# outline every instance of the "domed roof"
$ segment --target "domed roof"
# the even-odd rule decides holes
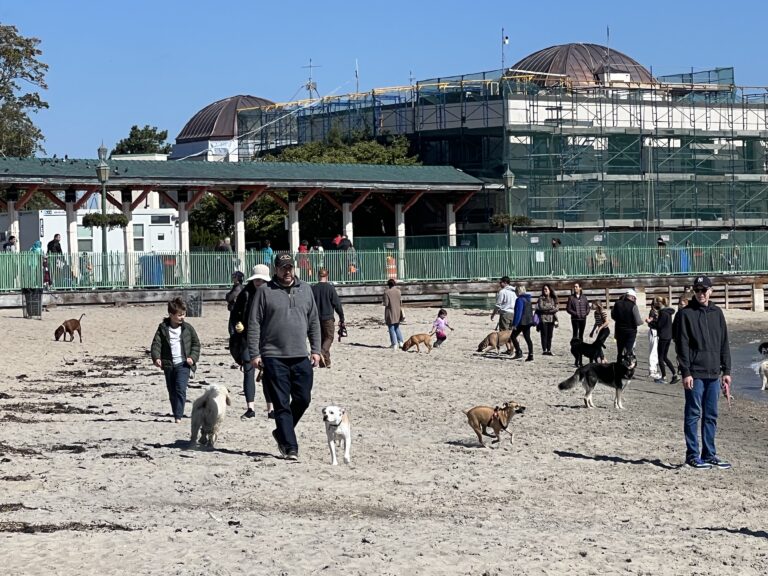
[[[237,110],[241,108],[264,106],[272,104],[274,102],[261,98],[248,95],[237,95],[217,101],[207,106],[195,114],[187,123],[176,138],[176,143],[204,140],[228,140],[237,136]]]
[[[516,63],[513,69],[542,73],[566,75],[571,86],[576,87],[592,86],[602,84],[598,76],[606,72],[621,73],[630,73],[630,82],[647,83],[653,82],[653,78],[646,68],[630,57],[620,52],[601,45],[585,43],[571,43],[552,46],[533,53]],[[541,86],[551,86],[561,84],[562,78],[542,76],[533,80]]]

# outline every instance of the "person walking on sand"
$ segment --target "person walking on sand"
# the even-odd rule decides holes
[[[652,302],[648,317],[644,320],[648,326],[649,356],[649,376],[657,383],[661,378],[658,362],[658,320],[659,312],[662,307],[661,300],[662,296],[655,296]]]
[[[570,294],[566,306],[566,312],[571,317],[572,333],[572,338],[582,341],[590,308],[589,301],[582,291],[581,285],[577,282],[573,284],[571,296]]]
[[[526,287],[523,285],[519,285],[516,290],[517,297],[515,303],[513,322],[513,329],[511,338],[515,351],[514,359],[519,359],[524,357],[518,341],[518,336],[522,334],[526,343],[528,354],[525,361],[533,361],[533,347],[530,335],[530,329],[533,322],[533,314],[530,294],[526,292]]]
[[[274,256],[274,252],[271,246],[271,242],[267,239],[268,240],[264,240],[262,250],[261,248],[262,262],[263,264],[269,267],[272,263]]]
[[[273,435],[281,455],[290,460],[298,460],[299,449],[295,428],[310,404],[313,381],[313,367],[319,366],[321,345],[319,316],[310,286],[295,276],[294,262],[290,254],[277,255],[274,262],[275,272],[271,280],[263,287],[255,291],[249,317],[247,342],[253,368],[263,368],[268,380],[269,395],[274,407],[276,426]],[[310,354],[307,353],[307,339],[310,347]]]
[[[441,346],[447,338],[447,330],[455,330],[448,324],[447,317],[447,311],[444,309],[440,309],[438,313],[437,317],[433,323],[432,330],[436,337],[436,341],[434,347],[436,348]]]
[[[537,327],[540,333],[542,354],[546,356],[552,356],[551,346],[554,329],[558,324],[557,320],[558,302],[556,293],[549,284],[544,284],[536,305],[536,313],[539,318],[539,323]]]
[[[498,330],[502,331],[511,330],[514,317],[515,303],[517,297],[515,292],[515,288],[511,285],[511,279],[507,276],[503,276],[499,282],[500,289],[497,294],[495,306],[490,317],[493,321],[497,313],[499,314],[498,326]]]
[[[679,381],[679,377],[676,373],[675,367],[668,357],[668,354],[673,337],[673,316],[676,312],[672,308],[667,306],[666,297],[660,296],[661,309],[659,310],[657,322],[658,340],[657,348],[658,356],[658,362],[660,373],[660,378],[657,383],[665,383],[666,373],[665,367],[669,367],[671,375],[670,383],[674,384]]]
[[[400,323],[405,319],[402,310],[402,302],[400,290],[395,279],[389,279],[387,282],[387,289],[384,290],[383,300],[385,320],[388,330],[390,339],[390,348],[395,349],[402,348],[404,341],[400,328]]]
[[[312,292],[317,306],[320,323],[321,339],[321,353],[325,367],[330,369],[331,365],[330,349],[334,339],[335,329],[335,323],[334,312],[339,316],[339,327],[345,327],[345,321],[343,309],[337,292],[335,288],[329,281],[329,273],[326,268],[322,267],[318,271],[318,282],[312,286]]]
[[[163,369],[170,403],[175,423],[180,423],[184,413],[187,389],[190,373],[195,370],[199,357],[201,348],[199,339],[193,327],[185,322],[186,310],[186,304],[182,298],[178,297],[168,302],[168,316],[159,325],[154,336],[151,348],[151,357],[154,364],[158,367]]]
[[[601,301],[597,300],[592,302],[592,307],[594,311],[594,325],[589,335],[590,339],[594,336],[602,342],[606,342],[608,337],[610,336],[610,330],[607,312]],[[599,362],[604,363],[605,361],[605,357],[601,348],[596,357]]]
[[[232,348],[233,338],[239,338],[240,358],[239,362],[243,375],[243,389],[246,401],[246,412],[241,416],[242,420],[255,418],[256,371],[251,362],[251,356],[247,344],[249,320],[254,293],[270,280],[269,267],[263,264],[258,264],[253,267],[251,275],[244,280],[244,288],[240,291],[230,314],[229,322],[234,334],[230,340],[230,352]],[[269,393],[269,378],[262,370],[262,391],[266,404],[267,418],[274,418],[273,406]]]
[[[684,431],[686,446],[686,464],[694,469],[711,468],[730,469],[732,464],[718,458],[715,445],[718,411],[718,402],[721,388],[726,396],[730,397],[731,375],[731,360],[727,326],[722,310],[711,302],[712,282],[707,276],[700,276],[695,279],[693,287],[694,296],[685,308],[679,312],[679,332],[675,343],[685,396],[684,421]],[[698,430],[701,425],[701,450],[698,441]]]
[[[617,346],[617,362],[621,362],[624,357],[633,354],[636,340],[638,327],[643,324],[636,302],[637,294],[634,289],[628,289],[625,294],[615,303],[611,311],[611,317],[614,321],[615,331],[615,335]]]

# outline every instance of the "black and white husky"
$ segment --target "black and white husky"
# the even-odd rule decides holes
[[[627,355],[619,362],[614,362],[607,364],[590,363],[585,366],[577,368],[572,376],[558,385],[559,390],[568,390],[580,383],[584,386],[585,392],[584,403],[587,408],[593,408],[592,393],[598,382],[615,389],[614,407],[618,409],[624,409],[622,402],[622,393],[633,377],[637,362],[634,355]]]

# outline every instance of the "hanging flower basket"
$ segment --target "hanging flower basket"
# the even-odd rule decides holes
[[[100,213],[90,213],[83,216],[82,222],[82,226],[86,228],[101,228],[105,227],[111,230],[117,228],[125,228],[128,224],[128,219],[124,214],[114,213],[105,215]]]

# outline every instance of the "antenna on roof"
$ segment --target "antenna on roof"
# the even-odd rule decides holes
[[[359,71],[358,60],[356,57],[355,62],[355,69],[356,93],[359,93]]]
[[[606,66],[610,66],[610,30],[608,24],[606,27],[606,46],[607,50],[606,55]],[[604,70],[604,72],[609,72],[606,70]]]
[[[313,97],[312,95],[313,91],[318,98],[320,97],[318,92],[316,83],[313,81],[313,77],[312,72],[314,68],[322,67],[319,65],[313,65],[311,57],[309,60],[309,65],[306,66],[302,66],[302,68],[309,68],[309,75],[308,80],[304,87],[307,90],[309,99]]]

